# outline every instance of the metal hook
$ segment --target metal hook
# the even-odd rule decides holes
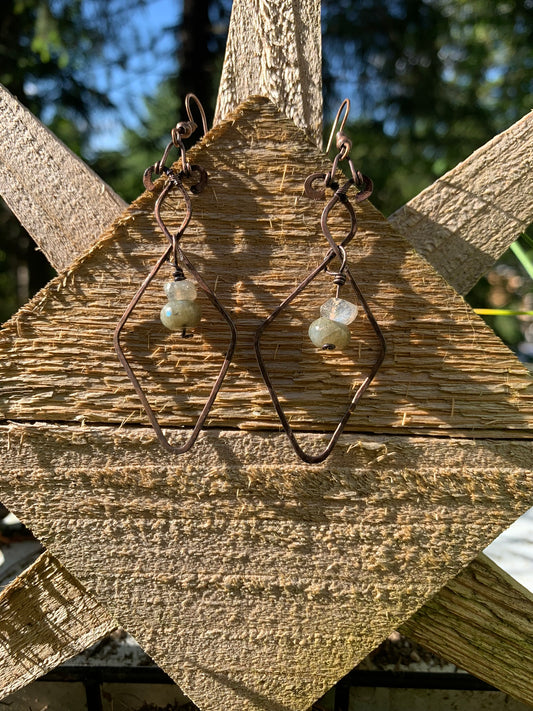
[[[330,134],[326,150],[326,154],[329,152],[341,113],[345,107],[345,112],[340,125],[339,129],[336,134],[337,139],[336,144],[338,149],[342,154],[341,159],[345,158],[351,147],[351,143],[347,137],[343,132],[350,110],[350,100],[346,97],[341,104],[337,112]]]
[[[173,146],[176,147],[180,153],[182,170],[181,177],[190,177],[193,172],[197,172],[201,175],[199,181],[190,187],[191,191],[196,194],[200,193],[205,187],[207,180],[207,173],[199,166],[194,165],[192,166],[188,163],[183,139],[189,138],[195,132],[198,127],[193,118],[191,106],[191,100],[195,102],[201,116],[203,135],[207,134],[207,121],[204,109],[200,101],[195,94],[190,93],[186,95],[184,103],[188,119],[187,121],[178,122],[171,130],[171,140],[167,145],[161,158],[158,162],[147,168],[142,179],[147,190],[154,190],[154,185],[152,178],[152,174],[161,175],[163,172],[170,176],[171,171],[164,165]]]
[[[207,132],[207,120],[203,106],[195,94],[190,93],[186,95],[184,103],[188,119],[189,120],[178,122],[171,131],[172,141],[175,147],[184,150],[183,143],[183,139],[189,138],[196,130],[198,126],[193,117],[191,106],[191,100],[195,102],[201,117],[203,132],[204,136]]]
[[[188,118],[193,124],[194,122],[190,105],[191,99],[195,102],[198,109],[200,113],[202,121],[203,135],[205,135],[208,131],[206,115],[203,106],[197,96],[193,93],[188,93],[185,98],[185,106]]]

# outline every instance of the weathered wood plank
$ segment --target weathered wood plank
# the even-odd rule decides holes
[[[73,260],[91,246],[107,226],[123,211],[125,204],[83,161],[76,156],[4,88],[0,84],[0,194],[57,271],[67,268]]]
[[[21,688],[76,654],[81,652],[118,626],[104,609],[85,588],[48,553],[44,554],[0,594],[0,699]]]
[[[289,0],[234,0],[224,62],[220,84],[215,119],[215,124],[223,119],[241,103],[253,95],[262,95],[268,97],[308,135],[317,146],[322,144],[322,88],[320,0],[303,0],[296,2]]]
[[[399,223],[398,222],[398,224],[399,224]],[[494,683],[494,682],[493,681],[493,683]]]
[[[503,571],[486,556],[482,554],[444,588],[400,628],[402,632],[429,649],[526,704],[533,706],[533,595]]]
[[[207,189],[194,200],[194,215],[182,245],[234,318],[239,336],[236,356],[211,414],[210,425],[248,429],[279,429],[279,422],[259,372],[252,344],[256,327],[322,259],[328,248],[318,226],[323,205],[301,194],[305,176],[327,165],[320,153],[265,99],[250,100],[232,119],[216,127],[190,156],[206,168],[210,177]],[[388,355],[374,383],[347,426],[353,431],[533,437],[533,382],[528,372],[464,301],[419,257],[372,206],[364,204],[359,210],[359,234],[347,252],[352,269],[386,337]],[[70,271],[54,281],[8,323],[0,335],[3,356],[0,363],[0,415],[6,419],[84,420],[98,422],[147,422],[135,392],[117,360],[111,335],[125,307],[167,244],[151,214],[158,190],[142,195],[106,233],[104,239]],[[319,307],[335,290],[331,278],[325,275],[314,281],[292,307],[268,329],[263,340],[264,356],[295,430],[332,430],[346,407],[353,389],[370,367],[377,349],[376,338],[364,316],[351,325],[353,346],[345,352],[316,350],[307,337],[308,326],[317,316]],[[157,317],[165,300],[161,287],[172,271],[169,266],[147,290],[126,328],[123,343],[164,426],[192,425],[208,395],[229,341],[227,327],[204,297],[200,297],[205,316],[193,339],[167,333]],[[180,203],[171,199],[164,213],[171,230],[181,222]],[[331,227],[340,235],[347,229],[344,215],[339,210],[332,215]],[[347,286],[344,298],[354,298]]]
[[[400,628],[402,632],[434,652],[523,702],[533,706],[533,595],[482,554],[433,597]],[[96,602],[49,552],[20,577],[18,583],[0,596],[0,629],[4,638],[0,654],[0,699],[21,688],[96,641],[114,628],[115,624],[105,609]],[[43,616],[42,611],[54,609],[56,619],[61,620],[60,629],[50,646],[50,626],[47,615]],[[35,649],[42,650],[52,647],[35,665]],[[36,589],[40,600],[37,614],[28,604],[36,599]],[[31,622],[31,646],[27,643],[27,627]],[[74,590],[75,596],[66,595],[64,590]]]
[[[0,427],[0,496],[15,513],[22,513],[45,545],[115,617],[202,709],[304,709],[466,565],[484,545],[527,508],[533,494],[529,444],[515,441],[433,440],[426,438],[348,436],[327,462],[314,468],[297,462],[283,434],[206,431],[191,452],[178,458],[163,456],[150,428],[67,425],[9,425]],[[305,435],[306,446],[324,436]]]
[[[423,191],[389,218],[393,227],[404,235],[411,243],[459,293],[467,293],[508,247],[533,220],[533,111],[475,152],[467,159]]]

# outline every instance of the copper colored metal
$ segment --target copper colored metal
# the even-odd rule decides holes
[[[356,186],[358,190],[354,202],[360,202],[368,197],[372,191],[372,180],[356,171],[350,158],[348,162],[352,176],[341,187],[333,178],[340,160],[348,157],[345,150],[346,142],[340,141],[339,152],[329,173],[314,173],[305,180],[305,193],[314,200],[325,200],[326,188],[333,190],[332,196],[324,207],[321,218],[321,229],[329,244],[330,248],[323,260],[270,315],[259,327],[255,333],[254,346],[259,367],[282,425],[295,452],[304,462],[312,464],[322,462],[330,455],[352,414],[377,373],[385,357],[386,345],[382,332],[365,298],[351,273],[347,263],[346,247],[353,238],[357,229],[356,214],[347,194],[351,186]],[[327,446],[318,454],[307,454],[300,446],[281,404],[277,393],[267,368],[261,350],[261,337],[264,331],[297,296],[322,272],[331,273],[337,286],[337,296],[341,286],[348,280],[357,297],[377,338],[378,349],[374,363],[358,388],[332,434]],[[339,203],[348,211],[351,222],[350,230],[340,243],[336,243],[328,227],[328,218],[331,212]],[[340,268],[335,272],[330,272],[328,266],[335,257],[340,261]],[[344,101],[336,117],[335,128],[340,113],[345,103]],[[316,182],[322,183],[318,189],[313,186]]]
[[[181,150],[182,170],[177,174],[171,169],[166,168],[165,163],[171,148],[175,144],[174,139],[166,148],[161,160],[147,169],[144,174],[143,180],[147,189],[153,190],[152,173],[165,174],[168,180],[156,202],[154,213],[159,226],[170,243],[145,279],[123,314],[115,329],[113,341],[117,355],[129,378],[141,402],[160,443],[166,451],[176,454],[181,454],[189,450],[196,440],[214,403],[232,359],[236,343],[236,331],[234,323],[210,286],[206,283],[182,248],[180,242],[192,216],[192,203],[186,187],[182,181],[186,178],[194,178],[198,174],[198,180],[188,188],[194,194],[200,194],[206,185],[208,177],[206,172],[200,165],[189,165],[186,160],[186,155],[182,140],[183,133],[176,132],[177,147]],[[228,325],[230,333],[230,342],[216,380],[192,430],[183,444],[178,446],[170,444],[163,431],[140,383],[125,355],[120,342],[122,330],[142,296],[163,265],[169,261],[174,265],[175,275],[179,278],[183,278],[183,266],[192,275],[197,285],[206,295]],[[177,232],[171,233],[161,218],[161,208],[164,202],[173,191],[178,191],[185,204],[185,216]],[[203,109],[194,95],[188,95],[186,101],[187,111],[190,121],[190,97],[194,98],[200,107],[205,131],[206,127]],[[188,337],[184,329],[182,336]]]
[[[335,117],[326,148],[326,153],[329,152],[341,113],[345,109],[344,115],[341,122],[339,129],[336,135],[336,146],[339,153],[342,153],[342,158],[346,157],[351,149],[352,143],[344,133],[344,129],[350,110],[350,99],[344,99],[339,108]]]

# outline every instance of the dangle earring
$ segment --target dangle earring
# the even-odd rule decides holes
[[[358,190],[353,199],[357,204],[371,196],[373,185],[371,179],[356,171],[350,156],[351,142],[343,130],[349,113],[350,103],[346,98],[338,110],[326,150],[329,151],[341,113],[345,111],[339,130],[336,135],[336,145],[338,152],[328,173],[317,172],[308,176],[304,185],[306,196],[321,202],[326,198],[326,189],[332,190],[333,194],[324,207],[321,217],[321,228],[330,248],[323,260],[270,315],[258,328],[255,335],[254,346],[259,367],[282,425],[296,454],[306,463],[319,463],[324,461],[333,450],[350,416],[377,373],[385,357],[386,347],[382,332],[348,267],[346,247],[356,234],[357,225],[355,212],[347,194],[352,185]],[[320,307],[320,317],[311,323],[308,330],[309,338],[315,346],[324,350],[347,349],[350,341],[350,331],[348,327],[356,318],[359,311],[363,311],[377,338],[378,347],[373,364],[358,388],[337,425],[325,449],[319,454],[308,454],[301,448],[281,404],[261,351],[261,338],[264,331],[314,279],[324,272],[333,277],[333,282],[336,287],[335,296],[326,300]],[[350,231],[338,244],[334,239],[328,226],[328,217],[338,203],[345,208],[350,218]],[[347,160],[351,176],[341,185],[334,179],[339,163]],[[342,288],[348,282],[357,298],[357,304],[341,298]],[[337,271],[332,271],[327,267],[335,257],[341,263]]]
[[[179,123],[171,130],[171,139],[159,161],[147,168],[143,176],[143,182],[147,190],[155,190],[152,175],[165,175],[167,180],[155,204],[154,214],[159,227],[168,240],[169,244],[148,275],[127,307],[115,330],[113,342],[119,359],[127,374],[141,402],[160,443],[167,452],[180,454],[189,450],[196,440],[220,389],[232,359],[236,343],[236,331],[233,321],[210,286],[205,282],[181,247],[181,240],[192,217],[192,202],[188,190],[194,195],[199,195],[206,187],[208,176],[204,168],[199,165],[188,163],[183,140],[189,138],[198,128],[192,116],[191,101],[194,101],[201,115],[204,136],[207,131],[205,112],[198,98],[193,94],[187,94],[185,104],[188,120]],[[194,337],[189,331],[199,324],[201,319],[201,309],[196,300],[198,288],[205,294],[227,323],[230,331],[230,342],[214,385],[186,442],[180,446],[171,445],[165,436],[144,391],[126,358],[120,342],[122,330],[145,291],[166,262],[172,265],[172,280],[168,280],[163,287],[168,301],[161,309],[160,318],[163,325],[171,331],[179,332],[182,338]],[[185,213],[182,223],[176,233],[171,233],[161,218],[162,205],[172,193],[178,193],[184,203]],[[173,146],[179,150],[181,161],[181,171],[166,167],[165,163]],[[189,188],[183,182],[187,180],[195,180]],[[193,278],[186,277],[184,268]]]

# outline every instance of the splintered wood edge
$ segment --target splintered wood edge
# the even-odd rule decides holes
[[[117,624],[109,614],[53,556],[45,552],[26,570],[0,593],[0,699],[22,688],[76,654],[80,653],[116,628]]]
[[[297,3],[280,0],[273,2],[242,0],[234,0],[233,4],[225,56],[220,83],[215,116],[215,124],[225,118],[242,102],[252,95],[264,95],[270,99],[307,134],[315,144],[320,146],[322,141],[322,94],[321,17],[320,0],[301,0]]]
[[[0,84],[0,193],[21,223],[25,227],[54,268],[62,270],[68,267],[74,258],[90,247],[109,224],[122,213],[126,206],[125,202],[80,159],[6,90]]]
[[[483,554],[442,589],[407,622],[399,630],[433,652],[527,704],[533,705],[533,596]],[[117,625],[104,607],[95,600],[51,554],[45,553],[0,595],[0,630],[10,630],[0,647],[0,699],[18,690],[110,633]],[[31,650],[28,642],[31,633]],[[493,644],[497,635],[498,645]]]
[[[533,707],[533,595],[487,557],[482,554],[400,627],[400,631],[425,647],[522,702]]]
[[[461,294],[467,293],[533,220],[533,111],[505,131],[495,137],[389,217],[389,221],[436,270]]]

